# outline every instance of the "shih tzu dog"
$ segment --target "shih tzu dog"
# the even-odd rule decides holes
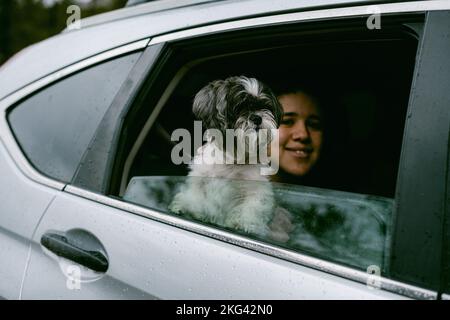
[[[259,156],[255,156],[255,145],[258,150],[270,151],[270,142],[275,138],[273,134],[279,126],[282,115],[282,109],[276,97],[269,88],[256,79],[239,76],[211,82],[200,90],[195,96],[193,104],[193,113],[207,129],[204,136],[207,143],[199,148],[190,166],[190,172],[187,179],[173,199],[168,209],[173,212],[187,214],[200,220],[266,237],[270,231],[269,226],[274,216],[275,204],[273,191],[267,177],[261,174],[261,169],[268,163],[262,164]],[[245,153],[236,146],[242,144],[245,139]],[[248,133],[267,133],[263,135]],[[234,135],[230,136],[231,131]]]

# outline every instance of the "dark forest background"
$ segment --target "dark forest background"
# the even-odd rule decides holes
[[[8,58],[23,48],[47,38],[60,32],[66,27],[66,22],[70,15],[66,13],[68,6],[75,4],[80,6],[82,18],[123,7],[127,0],[92,0],[87,3],[80,3],[75,0],[63,0],[47,1],[45,4],[43,0],[0,0],[0,65],[4,63]]]

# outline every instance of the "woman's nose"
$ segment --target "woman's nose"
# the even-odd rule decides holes
[[[295,140],[305,141],[310,139],[310,135],[307,127],[305,123],[303,122],[298,122],[293,129],[292,135],[292,139]]]

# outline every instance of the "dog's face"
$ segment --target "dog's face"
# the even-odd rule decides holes
[[[264,142],[266,145],[271,139],[271,129],[278,129],[282,116],[282,109],[278,100],[269,88],[255,78],[249,78],[242,76],[237,77],[231,77],[224,80],[217,80],[210,83],[200,90],[195,97],[193,105],[193,111],[195,116],[201,120],[207,129],[219,129],[225,138],[226,130],[231,129],[238,131],[238,135],[244,135],[250,131],[257,132],[261,129],[266,129],[268,134],[267,138]]]
[[[201,89],[195,97],[193,107],[194,115],[198,118],[203,121],[204,126],[208,129],[214,128],[224,132],[227,129],[255,130],[264,129],[275,129],[279,126],[282,115],[282,109],[277,99],[270,89],[255,78],[241,77],[231,77],[224,80],[217,80],[210,83]]]

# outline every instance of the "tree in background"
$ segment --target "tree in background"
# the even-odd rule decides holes
[[[82,18],[123,7],[127,0],[93,0],[87,3],[79,3],[75,0],[62,0],[46,1],[46,3],[42,0],[0,0],[0,66],[11,56],[23,48],[57,34],[66,28],[66,21],[69,16],[66,11],[71,4],[80,5]]]

